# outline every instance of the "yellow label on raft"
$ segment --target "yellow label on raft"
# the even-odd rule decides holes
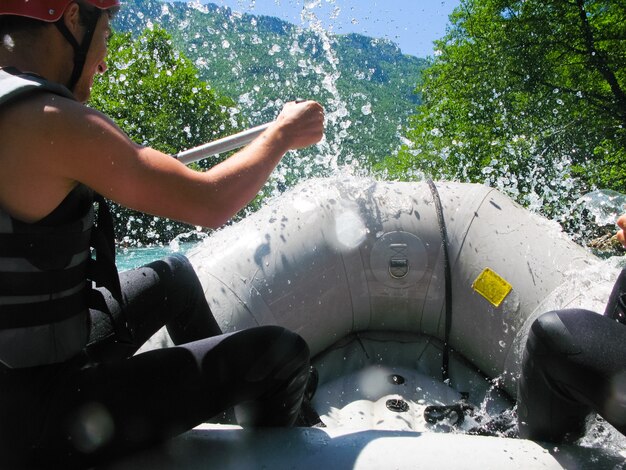
[[[492,270],[489,268],[485,268],[472,284],[472,288],[488,300],[492,304],[496,307],[498,307],[512,289],[512,286],[504,279]]]

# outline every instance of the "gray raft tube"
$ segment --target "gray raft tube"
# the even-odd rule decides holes
[[[313,179],[295,187],[243,221],[220,230],[188,253],[198,272],[213,314],[225,332],[259,325],[278,324],[297,332],[305,338],[314,356],[350,334],[367,331],[418,333],[444,342],[446,326],[446,280],[441,228],[435,199],[439,199],[447,236],[451,300],[450,347],[490,378],[498,378],[499,385],[514,399],[523,347],[528,329],[534,318],[550,309],[583,306],[601,311],[616,273],[604,274],[604,285],[597,298],[581,298],[581,290],[570,283],[601,261],[567,238],[555,223],[528,212],[498,191],[481,185],[439,182],[432,188],[426,183],[377,182],[365,178]]]

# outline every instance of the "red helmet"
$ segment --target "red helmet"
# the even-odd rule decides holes
[[[76,0],[0,0],[0,15],[11,15],[27,17],[48,22],[55,22],[60,19],[68,5]],[[82,0],[83,2],[103,10],[120,6],[120,0]]]

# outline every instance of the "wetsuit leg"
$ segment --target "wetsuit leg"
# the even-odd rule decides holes
[[[546,313],[537,319],[531,327],[524,355],[518,395],[518,414],[520,437],[553,442],[577,439],[584,431],[584,422],[589,413],[596,412],[621,432],[626,434],[626,326],[599,314],[581,309],[573,309]]]
[[[119,304],[106,289],[98,289],[101,297],[97,307],[90,310],[92,324],[89,344],[87,350],[93,361],[111,360],[131,356],[155,333],[166,324],[169,334],[175,344],[182,344],[222,333],[213,317],[204,295],[200,282],[191,264],[184,255],[176,254],[136,269],[120,273],[120,279],[123,295],[123,305]]]
[[[309,352],[305,341],[296,334],[277,326],[265,326],[210,338],[175,347],[154,350],[122,360],[89,366],[68,374],[50,392],[51,408],[39,455],[47,462],[68,461],[68,456],[76,462],[89,463],[121,454],[174,436],[235,405],[241,424],[249,426],[284,426],[293,424],[299,410],[308,376]]]

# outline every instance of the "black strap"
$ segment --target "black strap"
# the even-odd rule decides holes
[[[446,405],[429,405],[424,410],[424,417],[427,422],[433,424],[446,420],[449,425],[456,426],[461,425],[464,421],[465,416],[474,414],[475,407],[467,401],[469,395],[465,394],[462,394],[462,399],[454,404]]]
[[[97,286],[105,287],[119,304],[121,308],[120,318],[123,324],[118,321],[110,312],[103,297],[101,292],[92,289],[89,301],[90,306],[106,313],[110,319],[118,340],[125,343],[134,344],[133,337],[133,332],[127,320],[123,306],[123,300],[120,282],[115,261],[115,241],[113,220],[106,200],[100,194],[94,194],[94,201],[98,203],[98,215],[96,225],[92,231],[92,246],[96,252],[96,259],[91,261],[89,268],[89,278],[95,282]]]
[[[451,268],[448,250],[448,240],[447,231],[444,218],[442,205],[437,188],[432,180],[428,178],[427,182],[433,197],[439,226],[444,263],[445,297],[445,315],[444,338],[444,346],[442,358],[442,380],[447,381],[449,378],[449,358],[450,348],[449,344],[452,316],[452,300],[451,277]]]
[[[94,194],[94,201],[98,203],[98,212],[96,225],[92,230],[91,245],[95,251],[96,257],[89,267],[89,277],[99,286],[107,288],[118,302],[122,305],[122,298],[121,287],[115,261],[115,242],[113,222],[111,214],[108,205],[103,197],[98,194]]]
[[[76,84],[82,74],[85,62],[95,31],[100,14],[100,10],[96,9],[93,19],[90,24],[86,25],[86,30],[82,42],[80,45],[66,25],[65,25],[63,17],[55,23],[57,28],[72,46],[74,50],[74,66],[70,80],[68,84],[68,88],[73,91]]]

